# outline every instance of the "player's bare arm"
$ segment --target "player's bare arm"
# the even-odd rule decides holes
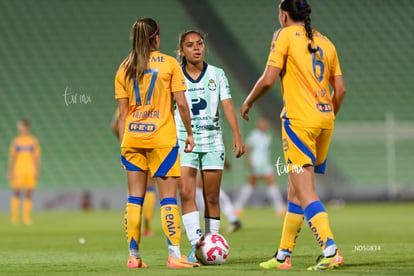
[[[334,91],[332,101],[335,115],[337,114],[339,110],[342,105],[346,92],[346,90],[344,82],[342,75],[337,75],[339,76],[333,76],[329,79],[331,86],[332,86]]]
[[[119,140],[122,142],[123,137],[125,129],[125,122],[128,111],[129,98],[121,98],[119,99],[118,100],[119,115],[118,120],[118,126]]]
[[[237,158],[241,157],[244,153],[245,151],[245,147],[243,143],[239,129],[238,124],[236,113],[231,99],[229,98],[230,99],[226,99],[221,102],[222,104],[225,116],[232,130],[234,139],[233,137],[232,151],[235,152]]]
[[[263,74],[259,79],[245,100],[240,109],[241,115],[245,120],[249,120],[248,114],[249,110],[257,99],[258,99],[264,95],[272,88],[278,77],[282,69],[275,67],[271,66],[267,66]]]
[[[35,156],[35,178],[38,179],[39,179],[40,173],[41,162],[41,158],[40,153]],[[39,148],[38,144],[37,147]]]

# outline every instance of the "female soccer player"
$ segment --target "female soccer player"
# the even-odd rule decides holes
[[[219,105],[221,103],[226,117],[234,136],[232,148],[238,158],[244,154],[244,147],[238,127],[237,117],[232,102],[228,81],[222,69],[215,67],[204,62],[205,51],[204,36],[196,31],[187,31],[179,35],[179,54],[188,89],[185,93],[191,112],[191,123],[196,145],[191,153],[182,156],[181,163],[181,178],[179,186],[182,208],[182,220],[192,247],[188,260],[195,261],[194,254],[195,244],[201,235],[199,215],[195,201],[197,171],[201,169],[201,175],[203,182],[203,190],[205,205],[205,233],[218,233],[220,225],[220,208],[219,201],[220,187],[225,157],[225,153],[220,122]],[[185,148],[185,128],[178,118],[176,113],[177,128],[181,153]]]
[[[154,180],[149,173],[148,175],[147,186],[144,199],[143,206],[144,230],[142,234],[145,236],[153,236],[153,232],[151,228],[152,224],[153,216],[156,203],[156,193],[154,185]],[[113,116],[111,124],[111,128],[116,137],[119,139],[119,131],[118,127],[119,121],[119,109],[117,108]]]
[[[275,32],[266,69],[246,99],[241,107],[241,114],[244,119],[248,119],[247,115],[254,102],[266,93],[273,86],[279,75],[281,76],[282,90],[285,105],[281,113],[283,146],[286,165],[289,169],[288,196],[288,208],[284,223],[280,245],[274,257],[268,261],[260,264],[262,268],[269,269],[273,268],[288,269],[292,267],[290,257],[293,252],[296,239],[300,230],[304,216],[312,232],[323,252],[316,265],[308,268],[310,270],[322,270],[335,268],[343,264],[344,260],[341,254],[337,249],[324,206],[315,192],[314,173],[324,173],[329,145],[334,125],[334,119],[342,104],[346,91],[335,47],[326,37],[311,28],[311,8],[306,0],[281,0],[279,7],[279,20],[282,28]],[[329,84],[334,89],[334,95],[330,95]],[[292,170],[293,166],[300,169]]]
[[[10,147],[10,154],[8,171],[8,175],[13,191],[13,195],[11,201],[11,220],[13,224],[17,224],[19,220],[19,214],[20,200],[22,189],[25,189],[25,197],[23,207],[23,223],[27,225],[31,225],[32,192],[36,185],[40,170],[40,154],[41,150],[38,141],[34,136],[30,134],[30,120],[24,119],[17,124],[19,134],[13,141]]]
[[[191,152],[194,146],[194,141],[191,126],[190,116],[184,93],[186,89],[185,81],[181,68],[175,59],[158,51],[160,43],[160,28],[153,19],[144,18],[136,21],[132,27],[132,48],[129,55],[122,63],[115,77],[115,97],[118,101],[119,113],[119,136],[121,141],[121,162],[125,166],[128,183],[128,200],[126,206],[125,222],[127,239],[130,252],[128,263],[128,268],[136,268],[147,267],[142,261],[139,249],[142,207],[149,173],[157,180],[160,200],[162,226],[167,239],[169,256],[167,267],[195,267],[200,265],[187,261],[186,256],[181,256],[180,247],[180,220],[176,197],[180,167],[176,129],[174,119],[173,96],[179,111],[186,133],[184,145],[184,152]]]
[[[265,180],[268,186],[267,191],[267,195],[274,208],[277,215],[284,216],[286,212],[285,204],[284,204],[282,196],[275,180],[274,166],[272,165],[270,156],[271,150],[270,151],[271,143],[271,135],[269,132],[269,124],[266,118],[261,117],[257,122],[257,127],[248,134],[246,141],[246,154],[249,171],[249,183],[248,183],[241,187],[239,195],[235,203],[236,212],[239,214],[243,212],[243,208],[248,201],[258,180],[262,179]]]

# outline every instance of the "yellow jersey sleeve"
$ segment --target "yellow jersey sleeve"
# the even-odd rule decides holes
[[[268,58],[267,65],[268,66],[276,67],[282,69],[284,68],[286,57],[286,53],[288,53],[289,42],[289,38],[288,37],[287,32],[285,32],[283,28],[280,28],[274,33],[271,45],[270,53]]]
[[[172,70],[171,89],[172,93],[173,92],[185,91],[187,88],[185,78],[182,70],[178,62],[174,59],[173,58],[171,62]]]
[[[330,76],[338,76],[342,75],[342,74],[338,57],[336,50],[335,48],[334,55],[332,55],[332,60],[330,62],[331,66],[329,67],[330,69]]]
[[[126,98],[130,97],[129,96],[127,91],[126,90],[126,85],[125,72],[124,68],[120,67],[116,74],[115,81],[115,99]]]

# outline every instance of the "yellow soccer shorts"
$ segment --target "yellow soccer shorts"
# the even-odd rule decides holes
[[[13,189],[19,189],[23,188],[28,189],[33,189],[35,188],[37,183],[36,178],[34,172],[15,172],[13,175],[11,182],[11,185]]]
[[[282,138],[284,155],[285,161],[288,172],[300,172],[303,166],[310,165],[314,166],[315,173],[324,174],[326,169],[326,161],[333,130],[333,129],[308,128],[292,126],[289,119],[282,119]]]
[[[135,148],[125,147],[121,148],[121,164],[125,167],[127,171],[150,171],[151,176],[156,177],[180,177],[180,158],[178,146],[167,148],[157,148],[153,149],[141,148]]]

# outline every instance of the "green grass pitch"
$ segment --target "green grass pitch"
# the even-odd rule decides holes
[[[33,226],[17,225],[10,225],[8,213],[0,213],[0,275],[181,275],[306,275],[320,273],[327,275],[414,275],[414,233],[413,222],[414,204],[351,204],[340,208],[328,207],[331,224],[337,243],[345,258],[345,265],[335,271],[313,272],[306,271],[306,267],[313,264],[320,251],[305,223],[292,260],[294,268],[289,271],[261,270],[257,264],[270,258],[279,242],[283,219],[275,216],[271,208],[248,208],[242,218],[244,227],[238,232],[225,236],[230,244],[230,255],[226,264],[221,266],[205,266],[194,269],[166,269],[166,243],[160,228],[159,212],[155,214],[154,223],[155,237],[142,237],[141,248],[143,258],[149,267],[145,271],[125,268],[128,254],[124,231],[122,209],[118,212],[46,212],[33,214],[34,222]],[[190,248],[185,235],[182,235],[182,252],[186,254]],[[228,222],[222,221],[223,231]],[[84,238],[86,242],[82,245],[79,238]]]

